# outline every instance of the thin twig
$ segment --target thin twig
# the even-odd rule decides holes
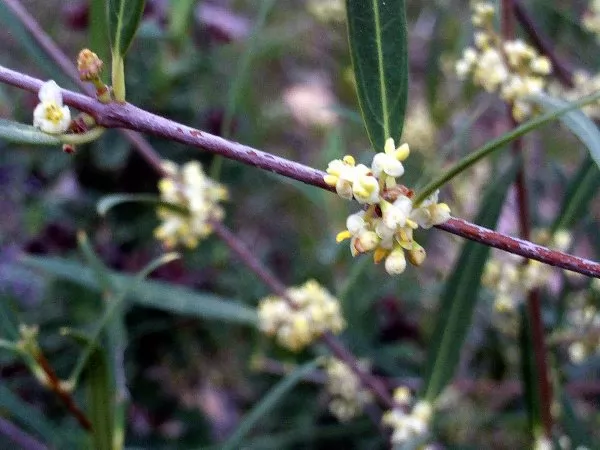
[[[19,0],[2,0],[4,3],[13,13],[38,44],[47,54],[60,68],[64,73],[68,76],[85,92],[91,95],[96,91],[89,85],[80,80],[79,74],[73,63],[68,57],[57,45],[47,33],[43,30],[39,24],[29,13],[24,7]]]
[[[77,405],[72,395],[69,391],[65,390],[59,378],[50,364],[50,363],[41,352],[34,355],[37,362],[44,372],[48,382],[48,386],[61,400],[67,409],[77,420],[82,427],[89,431],[93,429],[90,421],[82,410]]]
[[[282,175],[332,192],[334,190],[323,181],[324,172],[287,159],[270,154],[251,147],[224,139],[153,114],[129,104],[103,104],[89,97],[63,89],[64,102],[95,117],[98,124],[107,128],[126,128],[172,140],[216,154],[262,169]],[[552,250],[481,227],[461,219],[452,218],[444,224],[436,227],[465,238],[472,240],[531,259],[600,279],[600,263],[588,260]],[[19,72],[0,66],[0,82],[33,92],[37,92],[44,81]]]
[[[11,422],[1,417],[0,418],[0,435],[5,436],[8,440],[17,445],[24,450],[48,450],[47,446],[24,431]]]
[[[224,241],[227,245],[247,267],[251,269],[258,277],[262,281],[277,295],[290,301],[287,294],[285,285],[272,274],[254,255],[239,238],[219,222],[213,222],[212,224],[215,234]],[[374,376],[360,367],[354,355],[336,338],[331,333],[327,333],[322,336],[322,340],[334,355],[352,369],[363,385],[370,389],[380,400],[386,407],[390,409],[394,407],[394,403],[384,385]]]
[[[67,57],[22,6],[17,0],[8,0],[11,8],[37,41],[46,51],[52,59],[56,61],[63,70],[69,76],[85,91],[87,87],[80,80],[77,72]],[[259,277],[274,293],[287,298],[286,286],[272,275],[260,261],[253,256],[240,240],[220,224],[215,224],[217,233]],[[386,406],[391,408],[393,403],[384,387],[360,368],[354,356],[340,343],[332,336],[324,336],[324,339],[338,358],[344,361],[356,372],[358,377],[368,386],[372,386],[375,392]],[[166,171],[162,165],[160,157],[146,140],[138,133],[127,129],[123,129],[124,134],[149,164],[161,175],[166,175]],[[319,174],[319,181],[322,182],[323,177]],[[264,154],[268,158],[272,155]]]
[[[573,71],[557,54],[553,46],[541,33],[526,9],[522,4],[520,0],[513,0],[513,5],[515,16],[535,46],[540,52],[548,57],[552,63],[553,73],[562,84],[568,87],[573,87]]]

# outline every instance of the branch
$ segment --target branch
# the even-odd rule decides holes
[[[252,270],[258,277],[262,281],[277,295],[285,299],[290,303],[285,285],[272,274],[254,255],[246,246],[245,244],[223,225],[217,221],[212,223],[215,234],[221,238],[226,244],[248,268]],[[364,386],[371,390],[387,408],[392,409],[395,404],[386,389],[379,379],[374,376],[360,367],[355,357],[343,344],[330,333],[326,333],[321,337],[322,341],[337,358],[345,363],[355,374]]]
[[[63,90],[64,102],[93,116],[99,125],[109,128],[125,128],[172,140],[275,173],[333,192],[333,188],[325,184],[323,180],[324,172],[238,143],[229,141],[202,131],[192,128],[153,114],[129,104],[103,104],[92,98],[67,90]],[[444,224],[436,227],[450,233],[531,259],[600,279],[600,263],[553,250],[481,227],[461,219],[452,218]],[[0,82],[36,93],[44,81],[0,66]]]
[[[34,356],[37,362],[44,372],[48,382],[48,386],[61,400],[67,409],[77,420],[82,428],[88,431],[92,432],[92,424],[85,414],[77,405],[71,393],[65,390],[61,381],[45,356],[41,352]]]
[[[558,56],[553,46],[541,33],[533,21],[530,15],[522,4],[520,0],[513,0],[513,5],[515,16],[537,49],[549,58],[552,64],[553,72],[561,84],[571,88],[574,86],[572,76],[572,69],[562,60]]]

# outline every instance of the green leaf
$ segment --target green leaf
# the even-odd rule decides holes
[[[600,100],[600,92],[591,95],[574,102],[568,103],[562,108],[547,112],[521,124],[520,126],[488,142],[465,157],[460,160],[438,177],[429,183],[414,196],[414,204],[418,205],[431,194],[456,176],[495,151],[500,149],[510,142],[546,124],[558,119],[563,115]]]
[[[520,344],[521,365],[523,388],[529,426],[529,430],[532,438],[537,436],[542,428],[541,407],[541,400],[539,388],[539,378],[535,361],[535,355],[534,351],[530,320],[525,307],[523,305],[520,309],[520,334],[519,338]]]
[[[573,110],[560,116],[559,120],[578,137],[578,138],[587,148],[593,160],[600,168],[600,132],[594,122],[580,110]],[[530,98],[531,100],[550,112],[556,111],[567,107],[570,103],[563,100],[552,97],[546,94],[538,94]]]
[[[4,119],[0,119],[0,139],[4,139],[10,142],[22,144],[28,144],[50,146],[62,146],[61,140],[56,137],[43,132],[32,126]]]
[[[596,193],[600,187],[600,173],[598,168],[590,157],[586,156],[575,175],[572,178],[568,186],[560,208],[560,213],[550,228],[551,234],[560,229],[570,229],[577,224],[577,222],[588,214],[590,210],[590,204]]]
[[[284,397],[297,384],[306,376],[315,370],[319,363],[318,359],[299,367],[278,382],[244,418],[237,429],[224,445],[222,446],[222,450],[232,450],[242,448],[241,443],[246,436],[256,425],[262,418],[270,414],[272,410]]]
[[[107,0],[109,35],[113,54],[117,54],[123,59],[132,42],[140,22],[145,5],[145,0]]]
[[[383,151],[385,140],[391,137],[399,144],[403,126],[408,94],[407,26],[404,0],[347,0],[347,14],[349,41],[360,106],[369,138],[376,152]]]
[[[93,448],[96,450],[113,450],[113,422],[115,393],[114,393],[107,361],[106,356],[96,345],[89,358],[89,362],[85,371],[84,376],[89,417],[92,424],[92,431]]]
[[[454,374],[459,361],[460,352],[470,326],[472,317],[477,301],[480,285],[480,281],[489,252],[489,247],[475,242],[470,241],[465,243],[458,260],[454,265],[454,269],[447,281],[441,296],[441,301],[432,338],[425,371],[425,387],[424,396],[427,401],[433,402],[451,380]],[[508,189],[516,173],[516,165],[503,176],[499,178],[488,189],[481,201],[481,208],[474,222],[488,228],[494,228],[498,219]]]
[[[169,35],[177,44],[181,45],[184,41],[185,37],[188,33],[189,27],[192,22],[193,14],[193,9],[197,2],[197,0],[171,0],[169,7]]]
[[[91,0],[89,4],[89,23],[88,32],[89,48],[96,53],[103,62],[107,64],[110,56],[109,35],[106,6],[106,0]],[[107,71],[103,71],[101,78],[104,82],[108,81]]]
[[[181,314],[211,320],[219,320],[246,325],[256,325],[257,316],[253,309],[229,299],[226,299],[210,293],[198,292],[188,288],[151,280],[145,280],[130,288],[128,298],[133,302],[141,306],[160,309],[175,314]],[[101,289],[91,269],[83,267],[80,263],[61,258],[24,256],[20,260],[27,266],[44,271],[58,277],[100,292]],[[116,289],[121,289],[131,284],[135,277],[110,272],[111,279]]]
[[[155,195],[149,194],[111,194],[103,197],[98,203],[96,207],[98,214],[105,216],[109,210],[119,205],[126,203],[147,203],[164,208],[168,209],[176,213],[184,215],[189,215],[189,211],[178,205],[163,201]]]

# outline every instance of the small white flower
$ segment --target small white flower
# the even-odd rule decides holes
[[[352,187],[353,196],[360,204],[376,204],[380,199],[379,195],[380,189],[378,180],[371,173],[370,169],[362,164],[355,167],[355,178]]]
[[[402,176],[404,172],[404,168],[401,162],[407,158],[410,152],[408,145],[404,144],[397,148],[395,148],[394,140],[392,138],[388,138],[385,143],[384,149],[384,153],[378,153],[374,156],[371,167],[374,175],[378,177],[382,172],[389,176],[396,178]]]
[[[384,224],[391,229],[395,229],[398,227],[404,227],[409,216],[412,210],[412,202],[407,196],[400,195],[392,204],[388,202],[381,202],[380,206],[382,211]]]
[[[39,91],[38,95],[40,102],[35,108],[33,116],[33,125],[42,131],[49,134],[61,134],[67,131],[71,121],[71,117],[69,108],[63,105],[62,93],[58,85],[52,79],[43,84]]]
[[[385,270],[391,275],[396,275],[400,274],[404,272],[406,268],[406,260],[403,249],[400,247],[395,248],[385,260]]]

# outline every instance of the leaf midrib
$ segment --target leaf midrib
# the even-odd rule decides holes
[[[374,13],[374,18],[376,33],[376,41],[380,87],[380,91],[382,106],[384,139],[388,139],[390,137],[388,112],[387,107],[387,99],[385,87],[385,76],[383,64],[383,54],[382,43],[380,14],[378,0],[372,0],[372,2]]]

